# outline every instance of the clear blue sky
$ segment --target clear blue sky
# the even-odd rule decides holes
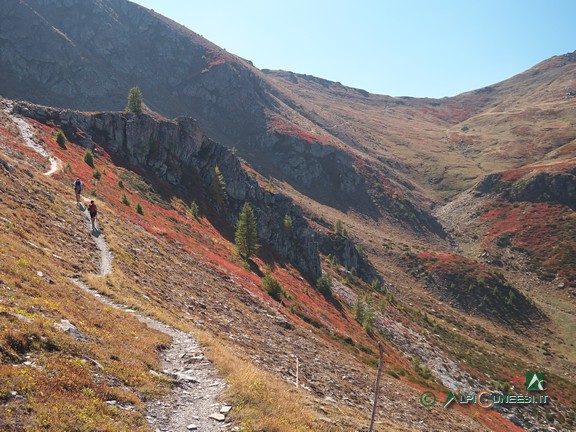
[[[134,0],[182,24],[230,52],[252,61],[257,68],[280,69],[317,76],[376,93],[397,96],[437,97],[450,96],[496,83],[523,71],[552,56],[576,51],[576,0],[395,0],[282,0]]]

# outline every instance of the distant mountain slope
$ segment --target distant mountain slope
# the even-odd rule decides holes
[[[568,158],[576,155],[576,112],[574,91],[569,90],[576,87],[576,52],[551,58],[522,73],[500,83],[451,98],[435,99],[398,98],[376,95],[310,76],[281,71],[265,71],[280,93],[280,98],[363,156],[376,168],[384,169],[390,182],[396,179],[411,180],[424,189],[447,196],[472,186],[486,174],[501,170],[514,168],[543,159]],[[394,184],[403,188],[402,181]]]
[[[0,81],[0,93],[6,96],[45,104],[86,110],[103,109],[120,110],[124,108],[127,91],[134,85],[140,86],[149,107],[169,117],[188,115],[196,118],[211,137],[230,147],[237,147],[246,158],[265,172],[271,167],[282,168],[287,180],[299,188],[333,204],[343,201],[342,206],[358,205],[369,210],[371,202],[363,188],[362,179],[355,171],[348,157],[327,145],[328,139],[305,134],[297,137],[290,134],[306,121],[271,95],[261,73],[248,62],[224,51],[193,32],[145,8],[124,0],[103,0],[95,2],[72,0],[21,0],[15,3],[0,5],[0,68],[3,72]],[[339,166],[339,171],[334,173],[333,165]],[[318,187],[323,187],[324,194],[318,192]]]
[[[435,99],[394,98],[375,95],[318,78],[286,72],[258,71],[250,62],[228,53],[192,31],[150,10],[125,0],[20,0],[0,3],[0,95],[51,105],[86,110],[124,109],[127,91],[134,85],[140,86],[149,107],[168,117],[187,115],[196,118],[209,136],[230,148],[234,147],[261,174],[285,181],[298,191],[318,202],[343,211],[351,209],[376,219],[384,216],[418,231],[441,231],[429,212],[432,203],[469,187],[486,173],[519,166],[526,157],[531,162],[573,139],[576,128],[569,120],[571,110],[564,99],[565,89],[573,78],[573,55],[553,59],[503,83],[453,98]],[[522,128],[520,121],[547,120],[558,116],[561,132]],[[524,134],[538,141],[539,150],[526,156],[523,141],[514,142],[514,135]],[[502,119],[511,133],[509,140],[493,137],[492,132]],[[522,112],[521,116],[501,115],[506,105]],[[498,152],[506,152],[509,157],[500,157]]]

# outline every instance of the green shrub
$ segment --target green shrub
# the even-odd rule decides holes
[[[190,204],[190,211],[191,215],[195,218],[197,218],[199,213],[199,206],[195,200]]]
[[[126,205],[129,206],[130,206],[130,202],[127,196],[123,193],[122,195],[121,202]]]
[[[262,286],[271,297],[280,302],[282,295],[284,291],[282,286],[279,281],[270,275],[270,273],[266,273],[266,274],[262,280]]]
[[[386,291],[384,287],[382,286],[381,282],[377,279],[373,279],[371,284],[371,288],[376,291],[382,293],[386,293]]]
[[[144,212],[142,207],[140,203],[137,203],[136,208],[137,213],[141,215],[144,215]]]
[[[415,357],[413,361],[414,369],[417,374],[421,377],[426,380],[433,378],[433,374],[430,369],[422,365],[421,360],[419,357]]]
[[[91,167],[94,168],[94,156],[92,152],[88,149],[87,149],[85,153],[83,158],[85,163]]]
[[[119,180],[118,183],[119,188],[124,189],[124,184],[122,180]]]
[[[213,197],[218,205],[222,205],[227,197],[225,180],[223,175],[220,170],[217,164],[214,169],[214,177],[211,183],[210,188]]]
[[[66,140],[66,138],[62,130],[59,130],[56,136],[56,142],[61,148],[66,149],[66,144],[65,146]]]
[[[101,175],[102,175],[100,171],[97,168],[92,174],[92,175],[96,180],[100,180],[101,179]]]
[[[357,296],[353,306],[353,310],[354,318],[357,322],[361,323],[364,317],[364,312],[365,306],[360,296]]]
[[[345,227],[343,225],[342,221],[338,219],[335,224],[334,226],[334,230],[335,234],[341,236],[345,237],[347,236],[347,232]]]
[[[332,291],[332,281],[330,277],[327,273],[325,273],[320,277],[319,277],[316,284],[316,288],[317,288],[319,292],[325,295],[330,295]]]
[[[287,214],[286,214],[283,221],[283,230],[287,237],[290,237],[292,233],[293,229],[293,222],[291,217]]]

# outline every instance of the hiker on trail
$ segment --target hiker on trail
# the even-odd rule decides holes
[[[92,199],[88,208],[88,210],[90,215],[92,227],[93,232],[94,231],[96,230],[95,223],[96,218],[97,214],[97,209],[96,205]]]
[[[76,201],[78,205],[80,202],[80,197],[82,190],[83,184],[80,179],[81,178],[77,178],[74,182],[73,184],[76,195]]]

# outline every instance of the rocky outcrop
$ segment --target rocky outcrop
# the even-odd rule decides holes
[[[269,245],[283,258],[289,261],[311,278],[317,278],[320,274],[320,259],[314,232],[303,217],[301,209],[293,204],[291,199],[281,194],[274,194],[260,187],[256,181],[248,175],[232,152],[208,138],[192,118],[181,117],[171,121],[155,119],[147,115],[105,112],[97,113],[87,113],[43,107],[26,103],[14,103],[14,111],[42,122],[50,121],[62,128],[70,140],[89,145],[93,141],[102,146],[115,157],[126,161],[127,166],[137,166],[169,182],[177,192],[192,187],[194,182],[202,181],[206,193],[210,195],[210,186],[216,182],[215,166],[218,166],[225,182],[226,201],[214,207],[228,223],[235,225],[243,202],[249,202],[254,209],[261,241]],[[292,229],[288,233],[283,225],[286,215],[292,220]]]
[[[502,176],[500,173],[493,173],[495,174],[490,174],[484,177],[474,188],[475,193],[479,195],[486,194],[501,192],[502,184],[501,180]]]
[[[556,202],[576,210],[576,168],[562,172],[542,172],[525,176],[515,181],[504,181],[501,174],[497,173],[486,176],[476,187],[477,193],[499,193],[504,198],[513,202],[517,201],[538,202]]]
[[[352,271],[361,279],[370,284],[375,280],[382,282],[382,278],[377,272],[368,260],[362,249],[353,240],[346,236],[338,234],[322,234],[319,239],[319,246],[322,253],[333,258],[336,263],[343,266],[348,270]]]
[[[262,150],[252,158],[258,166],[260,172],[288,182],[301,192],[319,202],[344,211],[353,208],[367,214],[376,215],[377,210],[367,190],[364,178],[354,169],[352,157],[340,149],[326,143],[312,142],[293,136],[272,131],[268,131],[254,146]]]
[[[570,171],[562,173],[539,173],[528,179],[525,183],[517,182],[514,187],[505,190],[504,195],[512,201],[547,202],[556,202],[576,210],[576,167]]]

